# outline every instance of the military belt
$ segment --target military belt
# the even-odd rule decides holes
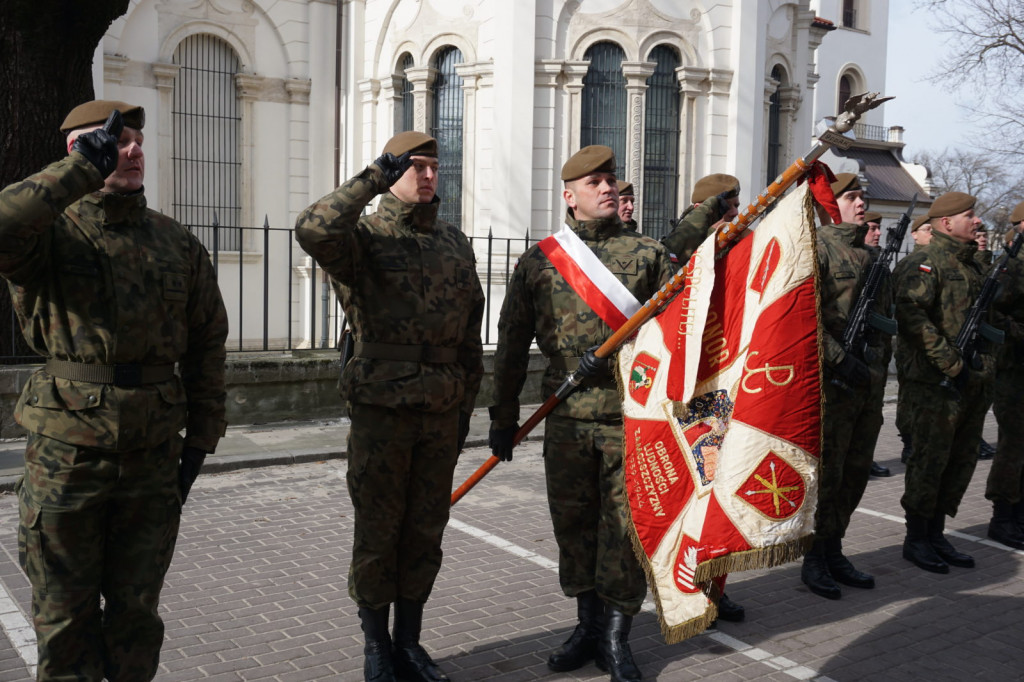
[[[574,372],[579,366],[580,357],[572,356],[552,356],[548,358],[551,367],[557,370]]]
[[[113,385],[123,387],[133,387],[164,382],[174,377],[174,364],[158,365],[124,364],[105,365],[68,361],[51,358],[46,360],[45,371],[55,377],[70,380]]]
[[[419,345],[396,344],[356,341],[354,345],[354,357],[372,359],[411,362],[437,363],[441,364],[458,362],[458,349],[454,348]]]

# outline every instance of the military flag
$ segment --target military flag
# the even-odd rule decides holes
[[[752,234],[736,243],[724,258],[715,258],[715,237],[709,238],[691,258],[681,292],[622,347],[617,360],[623,394],[625,474],[636,544],[657,602],[663,634],[670,644],[703,631],[716,616],[716,578],[731,571],[774,566],[802,556],[813,528],[820,443],[820,373],[816,295],[816,268],[811,196],[805,184],[785,197]]]

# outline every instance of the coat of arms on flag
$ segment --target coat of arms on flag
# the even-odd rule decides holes
[[[725,257],[715,260],[715,237],[708,238],[687,264],[686,280],[679,294],[619,351],[618,370],[622,386],[625,439],[624,470],[636,544],[654,593],[664,636],[670,644],[703,631],[716,616],[714,579],[733,571],[774,566],[802,557],[813,529],[820,450],[820,371],[816,293],[816,263],[810,193],[803,185],[786,196],[750,235],[736,243]]]

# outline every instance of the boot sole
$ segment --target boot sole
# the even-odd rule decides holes
[[[989,532],[987,535],[988,538],[996,542],[1015,549],[1024,550],[1024,541],[1020,541],[1005,537],[1000,536],[1000,534]]]
[[[804,583],[812,593],[818,596],[832,600],[838,600],[841,598],[842,594],[841,590],[837,587],[835,591],[829,590],[824,590],[815,587],[803,580]]]
[[[950,571],[948,564],[925,564],[914,560],[904,555],[903,558],[919,568],[928,572],[939,574],[948,574]]]

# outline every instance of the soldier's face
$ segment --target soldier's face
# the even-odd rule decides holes
[[[865,245],[873,247],[877,247],[879,245],[881,232],[880,224],[872,222],[867,224],[868,228],[864,240]]]
[[[946,234],[963,243],[974,241],[982,221],[974,213],[973,209],[971,209],[953,216],[945,217],[941,218],[941,223]]]
[[[631,195],[619,195],[619,207],[618,212],[619,216],[623,222],[627,222],[632,219],[634,209],[635,197]]]
[[[853,190],[841,194],[836,199],[840,214],[843,222],[852,223],[856,225],[863,225],[865,221],[864,216],[867,206],[861,190]]]
[[[925,223],[912,233],[912,237],[916,245],[925,246],[931,241],[932,233],[932,227],[930,223]]]
[[[590,220],[611,218],[618,213],[619,200],[616,176],[612,173],[606,172],[596,172],[567,183],[563,192],[563,198],[578,220]]]
[[[726,200],[729,208],[723,216],[722,215],[721,221],[726,222],[730,222],[739,214],[739,198],[736,196]]]
[[[988,236],[986,231],[981,231],[979,230],[975,237],[975,241],[977,242],[979,250],[986,250],[988,247]]]
[[[125,126],[118,143],[119,154],[117,169],[106,179],[103,191],[117,193],[128,193],[136,191],[142,188],[144,180],[145,160],[142,146],[144,139],[143,133],[139,130]]]
[[[402,176],[391,188],[391,192],[400,200],[407,203],[428,203],[432,201],[436,193],[438,181],[438,161],[436,157],[422,156],[413,156],[411,165]]]

